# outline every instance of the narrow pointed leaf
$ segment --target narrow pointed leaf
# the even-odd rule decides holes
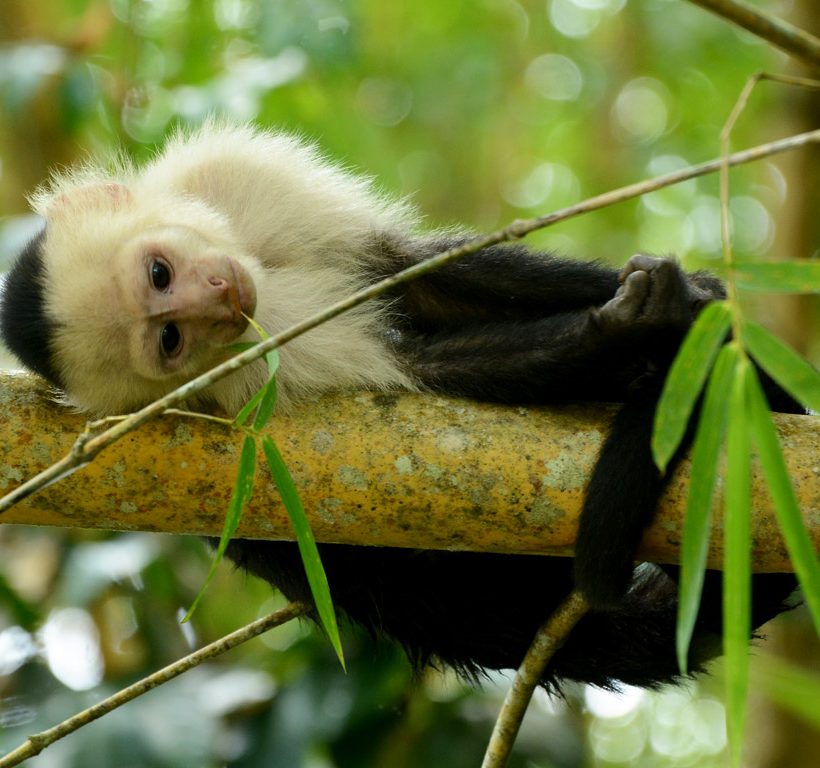
[[[14,622],[33,633],[38,627],[42,620],[41,614],[19,594],[9,583],[4,575],[0,572],[0,603],[3,607],[4,611],[8,613]]]
[[[267,384],[258,390],[236,415],[233,422],[238,426],[242,426],[246,421],[265,395],[267,386]]]
[[[264,394],[261,401],[253,422],[253,430],[258,431],[266,425],[273,413],[276,405],[277,397],[277,384],[275,376],[271,376],[264,388]]]
[[[803,588],[804,598],[810,610],[816,629],[820,634],[820,566],[811,540],[802,517],[764,394],[756,375],[752,369],[747,383],[752,433],[762,467],[774,505],[780,529],[784,537],[793,567]]]
[[[676,644],[680,673],[687,673],[688,650],[698,613],[708,550],[714,493],[720,449],[725,435],[726,415],[731,384],[738,358],[737,346],[729,344],[721,349],[709,380],[693,446],[687,507],[683,525],[681,551],[681,567]]]
[[[796,715],[815,728],[820,730],[820,672],[783,661],[767,653],[765,659],[760,659],[753,669],[753,684],[761,689],[763,693],[783,708]]]
[[[269,337],[267,333],[259,323],[252,317],[243,313],[243,315],[250,325],[261,339],[264,340]]]
[[[239,412],[233,421],[239,426],[242,426],[256,407],[259,406],[253,424],[253,429],[257,431],[267,424],[275,408],[277,400],[277,387],[275,376],[278,369],[280,357],[277,350],[273,350],[265,354],[266,363],[268,367],[269,381],[261,388],[254,395]],[[252,319],[248,318],[262,338],[267,338],[267,334]],[[251,347],[256,345],[251,343]]]
[[[743,328],[743,339],[751,354],[762,368],[793,397],[806,407],[816,412],[820,412],[820,373],[782,341],[758,324],[746,321]]]
[[[751,629],[750,606],[751,572],[750,560],[751,540],[749,513],[751,501],[751,454],[746,402],[746,380],[750,366],[746,359],[740,359],[736,367],[729,403],[729,420],[727,430],[727,468],[724,525],[724,568],[723,591],[724,649],[726,668],[726,685],[727,727],[734,765],[739,767],[746,712],[746,700],[748,688],[748,645]]]
[[[663,472],[683,437],[693,409],[710,369],[730,326],[731,317],[727,306],[722,302],[715,302],[705,308],[694,323],[682,345],[670,369],[656,413],[652,441],[653,456],[658,467]]]
[[[254,347],[259,342],[237,342],[228,346],[228,350],[234,355],[237,355],[250,349]]]
[[[256,464],[256,444],[254,439],[248,435],[244,441],[239,463],[234,487],[219,544],[213,558],[210,570],[203,585],[183,620],[184,623],[190,619],[212,579],[228,545],[237,530],[244,509],[252,495]]]
[[[742,263],[737,265],[734,274],[734,278],[739,288],[747,290],[756,290],[768,292],[807,293],[818,292],[820,284],[820,261],[780,261],[776,262],[758,262]]]
[[[267,435],[262,438],[262,446],[270,470],[292,523],[308,581],[321,623],[343,667],[345,663],[334,610],[327,579],[313,534],[293,480],[273,440]]]
[[[279,366],[280,358],[278,349],[273,349],[265,354],[265,359],[268,367],[268,371],[270,378],[275,376]]]
[[[278,369],[279,361],[278,349],[274,349],[264,354],[264,356],[268,367],[269,376],[273,377]],[[244,315],[244,316],[252,327],[263,341],[269,339],[269,334],[251,317]]]

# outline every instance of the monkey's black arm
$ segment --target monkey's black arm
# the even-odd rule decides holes
[[[401,287],[396,294],[402,314],[410,320],[414,328],[427,331],[481,322],[500,322],[514,320],[536,320],[555,313],[565,312],[602,304],[614,296],[619,284],[617,270],[594,263],[563,259],[544,252],[534,252],[519,244],[502,244],[489,247]],[[440,238],[383,246],[393,271],[397,271],[464,242],[464,237]]]
[[[425,385],[434,391],[488,401],[529,404],[544,404],[574,400],[622,401],[632,381],[640,375],[647,364],[640,353],[636,354],[609,339],[599,326],[594,308],[548,315],[539,319],[475,324],[423,334],[406,333],[403,342],[412,372]]]

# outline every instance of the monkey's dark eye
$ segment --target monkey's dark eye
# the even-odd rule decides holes
[[[162,328],[160,335],[160,342],[162,350],[165,356],[172,357],[179,351],[182,340],[181,334],[177,326],[173,323],[169,323]]]
[[[156,260],[152,262],[150,272],[152,284],[155,289],[162,291],[166,290],[170,284],[171,280],[171,272],[167,265],[161,261]]]

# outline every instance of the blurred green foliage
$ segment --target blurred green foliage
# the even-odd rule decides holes
[[[582,0],[384,3],[377,0],[163,0],[78,0],[48,8],[54,41],[18,40],[4,48],[0,62],[0,99],[6,120],[36,143],[38,128],[30,126],[33,104],[45,91],[52,120],[81,148],[100,149],[121,143],[137,156],[145,155],[177,123],[198,122],[211,111],[297,131],[317,140],[332,155],[377,177],[388,191],[412,195],[433,223],[455,222],[486,230],[516,217],[541,213],[638,178],[718,155],[718,132],[743,83],[754,70],[778,68],[786,57],[684,2],[661,0],[626,5],[624,0]],[[621,261],[637,249],[717,257],[716,180],[704,178],[544,232],[533,239],[577,255]],[[739,249],[754,253],[770,247],[784,194],[782,174],[770,163],[735,173]],[[782,121],[774,119],[789,95],[764,85],[735,135],[737,148],[775,137]],[[48,147],[35,150],[48,159]]]
[[[513,219],[547,212],[593,194],[718,155],[718,133],[746,79],[756,70],[781,70],[787,59],[766,44],[679,0],[415,0],[64,0],[3,0],[0,15],[0,270],[35,226],[23,197],[55,165],[121,146],[138,158],[147,156],[173,126],[198,122],[213,112],[305,134],[345,164],[377,177],[388,193],[411,195],[433,226],[456,223],[487,231]],[[456,768],[478,765],[503,690],[493,680],[478,692],[436,671],[415,680],[398,650],[345,628],[346,676],[319,632],[297,625],[285,627],[95,723],[30,762],[36,768],[113,766],[129,768],[230,766]],[[0,538],[0,751],[6,749],[110,692],[273,607],[267,587],[224,567],[189,628],[177,624],[207,573],[207,558],[197,540],[146,536],[115,537],[3,527]],[[709,695],[708,691],[636,696],[638,702],[605,715],[582,690],[569,689],[568,707],[539,697],[528,717],[511,766],[710,766],[719,764],[725,743],[721,705]],[[720,256],[716,177],[695,180],[538,233],[528,241],[574,256],[622,262],[635,251],[673,252],[707,262]],[[763,162],[732,172],[737,255],[810,257],[818,251],[818,220],[787,208],[786,200],[801,200],[799,160]],[[738,149],[801,129],[803,103],[785,89],[767,84],[757,90],[732,142]],[[804,349],[817,344],[816,305],[800,333]],[[816,210],[816,199],[802,197],[805,210]],[[779,318],[767,302],[762,319]]]

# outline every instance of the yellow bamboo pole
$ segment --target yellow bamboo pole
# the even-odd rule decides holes
[[[549,408],[502,407],[425,395],[360,393],[323,399],[273,421],[270,430],[293,474],[318,541],[425,548],[571,555],[585,484],[615,407],[584,404]],[[176,417],[162,417],[106,450],[92,463],[0,515],[0,522],[60,526],[218,535],[233,484],[241,437],[218,425]],[[86,418],[52,402],[42,384],[32,376],[0,372],[0,494],[6,493],[69,451]],[[820,418],[777,414],[776,423],[803,514],[820,549]],[[677,558],[689,465],[685,461],[668,484],[656,521],[643,540],[642,558],[673,563]],[[757,570],[790,570],[789,562],[760,473],[754,475],[753,556]],[[260,473],[252,501],[238,532],[248,538],[290,538],[290,526],[273,484]],[[715,567],[722,561],[721,523],[718,514],[708,562]]]

